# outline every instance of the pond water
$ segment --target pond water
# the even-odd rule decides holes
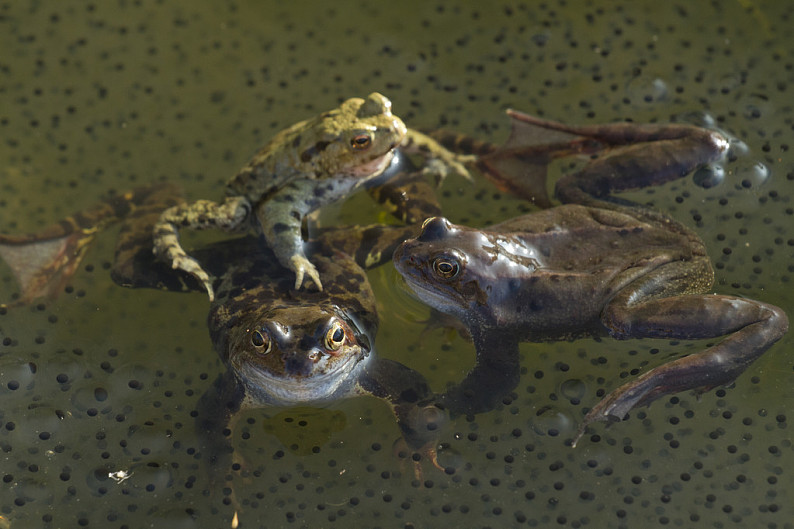
[[[162,180],[181,183],[190,198],[221,198],[224,184],[275,131],[353,97],[380,90],[410,127],[446,127],[487,140],[503,141],[510,126],[503,110],[511,107],[571,124],[617,121],[711,123],[746,144],[746,150],[724,164],[725,181],[706,189],[690,178],[628,196],[650,203],[696,229],[707,245],[716,268],[716,292],[764,300],[792,312],[794,158],[790,153],[794,51],[788,32],[794,12],[784,2],[701,2],[693,5],[643,1],[488,3],[379,2],[291,3],[260,1],[154,1],[68,2],[10,2],[0,5],[0,232],[32,232],[95,203],[108,193]],[[780,341],[729,388],[664,398],[615,425],[596,424],[574,450],[569,443],[583,414],[606,392],[637,371],[701,349],[706,342],[584,340],[522,346],[522,380],[511,403],[472,419],[456,418],[442,435],[443,457],[456,471],[444,474],[427,464],[420,478],[391,448],[399,433],[387,405],[373,398],[352,398],[325,409],[251,410],[234,431],[233,444],[245,471],[235,473],[232,490],[210,490],[206,464],[198,455],[193,415],[199,397],[222,369],[206,331],[207,296],[120,288],[108,274],[117,228],[101,232],[67,289],[54,301],[21,308],[0,307],[0,527],[228,527],[236,509],[243,527],[505,527],[794,527],[794,454],[787,422],[794,396],[790,336]],[[473,346],[456,334],[425,326],[429,311],[402,291],[391,264],[370,272],[382,316],[376,350],[422,372],[437,391],[460,378],[473,364]],[[455,222],[481,226],[521,213],[527,206],[479,180],[474,186],[452,177],[441,188],[445,215]],[[324,223],[376,222],[383,212],[364,195],[323,210]],[[10,302],[18,288],[9,268],[0,263],[0,302]]]

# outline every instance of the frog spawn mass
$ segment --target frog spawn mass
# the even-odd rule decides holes
[[[584,201],[601,206],[565,205],[517,218],[483,231],[451,226],[443,217],[425,220],[420,238],[403,243],[394,257],[400,271],[422,298],[439,310],[456,315],[464,322],[477,347],[477,366],[458,387],[441,395],[441,403],[454,412],[486,412],[518,384],[517,341],[550,339],[593,332],[598,318],[617,337],[670,336],[694,338],[734,333],[712,350],[657,367],[609,395],[586,416],[573,445],[592,421],[621,417],[635,406],[649,403],[667,393],[729,383],[786,331],[787,317],[776,307],[736,298],[692,295],[709,287],[712,273],[698,237],[664,215],[640,206],[614,204],[605,196],[584,196]],[[219,302],[211,313],[210,328],[217,350],[230,369],[201,400],[199,412],[201,429],[214,439],[201,450],[216,464],[218,453],[227,451],[224,436],[231,415],[245,408],[277,405],[321,403],[358,392],[389,399],[411,448],[428,444],[425,432],[437,430],[436,415],[427,415],[428,389],[419,375],[393,362],[379,361],[379,367],[369,369],[371,340],[343,312],[371,296],[360,290],[367,281],[357,271],[334,274],[328,286],[332,302],[303,300],[286,290],[270,292],[283,278],[254,265],[256,252],[250,247],[230,253],[210,247],[204,251],[220,265],[216,276],[222,278]],[[582,129],[542,121],[538,126],[573,133],[572,143],[548,147],[566,152],[585,138],[603,142],[608,155],[587,164],[580,172],[557,182],[557,196],[582,196],[564,187],[602,181],[598,189],[622,189],[686,174],[700,157],[676,156],[681,167],[671,166],[668,145],[671,130],[680,155],[694,142],[693,152],[704,151],[706,161],[725,147],[717,134],[698,139],[701,131],[686,128],[615,125]],[[641,284],[671,264],[674,277],[690,278],[682,287],[634,304],[642,311],[631,327],[609,320],[609,305],[614,294]],[[512,113],[518,125],[507,148],[489,151],[482,159],[498,166],[501,156],[524,161],[549,158],[547,151],[534,144],[516,146],[517,137],[527,135],[520,124],[534,118]],[[149,279],[156,263],[139,259],[136,254],[148,255],[150,230],[123,230],[124,236],[145,241],[140,249],[120,241],[117,261],[127,250],[138,272],[120,281],[130,286]],[[125,195],[135,222],[160,213],[137,209],[136,197],[145,204],[150,194],[134,192]],[[41,232],[44,242],[58,229],[76,232],[85,216]],[[643,160],[640,179],[616,169],[635,159]],[[684,323],[693,317],[670,319],[668,315],[694,311],[701,328],[696,332]],[[493,171],[490,177],[517,190],[515,175]],[[351,240],[354,228],[339,228],[328,233]],[[673,311],[643,306],[649,303],[673,303]],[[91,210],[109,216],[124,208],[116,207]],[[683,274],[677,270],[690,260],[695,268]],[[735,346],[754,342],[758,344],[745,352]],[[614,136],[629,147],[609,146]],[[725,326],[708,324],[711,313]],[[566,299],[578,300],[574,310],[566,306]],[[343,247],[343,239],[325,247]],[[372,306],[360,318],[376,314]],[[561,288],[572,284],[574,296]],[[318,345],[310,345],[311,336],[319,337]],[[560,279],[567,272],[575,282]],[[274,264],[272,254],[262,262]],[[659,321],[645,325],[649,316]],[[658,336],[657,328],[669,329]]]
[[[790,15],[771,4],[746,11],[738,4],[672,6],[615,4],[574,10],[560,4],[498,5],[490,9],[426,5],[379,7],[376,15],[362,5],[355,16],[337,9],[314,18],[284,10],[287,34],[272,25],[264,38],[259,14],[243,3],[228,11],[194,2],[189,6],[58,3],[64,7],[6,11],[3,20],[8,66],[20,74],[3,94],[9,97],[2,123],[14,132],[3,146],[7,168],[21,167],[24,177],[3,181],[3,229],[16,233],[15,222],[44,225],[92,202],[109,184],[125,190],[136,177],[176,177],[208,196],[218,188],[208,182],[226,172],[274,127],[259,117],[285,124],[326,107],[306,109],[307,101],[362,92],[361,81],[377,79],[402,106],[414,99],[412,124],[450,123],[454,128],[491,130],[501,126],[500,105],[543,111],[569,121],[668,120],[670,114],[705,108],[752,146],[752,155],[727,162],[725,182],[705,192],[685,182],[639,196],[695,228],[705,241],[717,270],[717,290],[771,301],[790,310],[790,159],[787,98],[790,43],[777,38]],[[408,527],[431,523],[587,527],[697,525],[787,527],[791,519],[791,457],[787,419],[791,366],[777,346],[730,389],[711,391],[697,400],[685,393],[632,413],[632,420],[599,432],[572,453],[561,439],[582,416],[583,405],[670,354],[685,355],[698,347],[664,341],[584,341],[523,347],[522,381],[499,409],[456,424],[446,441],[448,456],[470,462],[450,476],[428,475],[421,491],[394,467],[390,447],[393,423],[362,399],[341,404],[349,423],[327,446],[308,436],[312,457],[296,458],[288,445],[263,432],[253,414],[235,436],[236,447],[262,461],[237,488],[251,513],[277,524],[328,526],[360,519]],[[3,479],[16,490],[0,500],[1,516],[31,525],[131,527],[154,521],[215,525],[192,451],[189,412],[218,369],[204,333],[205,307],[178,298],[116,292],[104,276],[106,252],[95,252],[68,288],[70,317],[56,307],[0,311],[3,348]],[[487,226],[521,212],[520,206],[484,187],[443,189],[450,201],[467,200],[454,223]],[[466,345],[433,333],[428,344],[408,343],[411,356],[424,358],[432,373],[465,372]],[[297,414],[281,418],[285,430],[326,429],[322,421]],[[45,186],[64,195],[60,204],[16,201],[14,197],[48,196]],[[382,41],[364,32],[385,17],[391,21]],[[197,44],[211,34],[215,40],[189,47],[172,41],[175,33]],[[15,290],[10,277],[0,277],[6,294]],[[149,37],[140,47],[131,42],[135,32]],[[145,332],[135,311],[148,313]],[[231,29],[218,33],[219,16]],[[140,130],[165,139],[152,143]],[[467,59],[447,62],[445,52]],[[113,171],[122,155],[125,168]]]

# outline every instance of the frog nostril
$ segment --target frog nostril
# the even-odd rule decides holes
[[[313,362],[304,357],[293,354],[287,357],[284,363],[285,371],[289,374],[295,376],[306,376],[310,373]]]

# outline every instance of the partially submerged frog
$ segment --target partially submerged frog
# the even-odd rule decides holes
[[[229,262],[226,258],[237,257],[236,262],[216,283],[218,294],[210,309],[208,325],[214,346],[227,368],[209,398],[201,399],[208,405],[202,427],[217,434],[236,412],[244,408],[302,405],[323,405],[341,398],[364,394],[376,396],[390,403],[408,445],[418,450],[431,442],[440,413],[431,403],[432,394],[422,375],[397,362],[374,355],[373,349],[378,323],[375,299],[363,269],[346,254],[325,255],[327,250],[311,254],[326,285],[324,290],[294,290],[291,274],[272,259],[273,255],[259,239],[249,238],[228,243],[233,251],[219,251],[218,245],[201,253],[212,270]],[[405,234],[403,227],[394,227],[392,249]]]
[[[613,146],[628,138],[630,149],[613,148],[606,156],[594,159],[580,170],[562,177],[556,185],[556,197],[569,203],[519,217],[479,230],[453,224],[441,216],[427,219],[418,238],[404,242],[393,255],[396,268],[419,298],[437,310],[460,318],[471,334],[477,350],[477,365],[464,380],[440,398],[452,412],[475,413],[493,408],[518,382],[518,343],[608,334],[617,339],[638,338],[691,339],[726,337],[703,351],[666,363],[615,389],[590,410],[573,440],[574,447],[590,423],[601,420],[620,420],[634,407],[645,405],[665,395],[691,389],[703,391],[731,382],[788,330],[788,318],[779,307],[735,296],[708,294],[715,278],[704,244],[694,232],[660,212],[611,197],[610,192],[650,185],[682,177],[700,164],[716,159],[726,148],[725,138],[715,132],[684,126],[639,126],[624,124],[595,127],[569,127],[513,112],[514,134],[525,135],[528,124],[568,134],[552,146],[527,148],[524,157],[526,168],[517,172],[519,155],[508,158],[512,169],[493,171],[504,185],[527,197],[544,197],[543,187],[526,176],[535,169],[545,174],[545,165],[557,155],[578,152],[584,144],[590,152],[596,144]],[[645,145],[645,152],[637,152],[637,138],[656,138]]]
[[[212,276],[217,295],[210,308],[208,325],[212,341],[227,370],[203,400],[201,422],[205,434],[220,436],[239,409],[268,406],[323,405],[344,397],[365,394],[384,399],[391,404],[407,445],[417,450],[430,451],[435,428],[444,416],[432,405],[430,389],[421,375],[400,363],[375,356],[373,347],[378,321],[374,295],[362,267],[376,266],[390,260],[395,247],[418,227],[401,224],[325,228],[305,245],[327,287],[322,290],[295,290],[291,271],[282,267],[261,237],[245,237],[200,248],[195,253]],[[156,259],[151,250],[153,226],[165,208],[182,201],[181,189],[174,185],[162,184],[143,187],[112,197],[94,207],[55,224],[34,235],[0,236],[0,253],[17,274],[23,291],[18,303],[28,302],[42,295],[55,295],[69,280],[98,229],[112,222],[122,220],[111,276],[120,285],[136,288],[156,288],[177,291],[202,291],[205,286],[190,275],[176,271]],[[429,184],[408,160],[401,160],[400,171],[412,174],[394,177],[378,192],[379,199],[390,201],[396,215],[406,219],[441,213]],[[214,439],[209,448],[217,449],[225,440]]]
[[[197,229],[217,228],[228,231],[246,230],[255,219],[279,262],[294,272],[296,288],[300,288],[306,273],[321,291],[322,283],[316,268],[304,253],[301,226],[307,214],[326,204],[339,200],[383,173],[390,164],[397,148],[409,153],[419,153],[427,158],[426,171],[444,176],[449,173],[457,173],[469,178],[468,172],[463,163],[471,159],[449,152],[428,136],[406,128],[401,119],[391,113],[391,101],[379,93],[372,93],[366,99],[350,98],[337,108],[296,124],[280,132],[253,157],[227,184],[227,196],[223,203],[204,200],[178,205],[165,211],[155,227],[154,253],[175,268],[188,272],[202,282],[212,300],[213,292],[210,278],[197,261],[188,256],[178,242],[178,227]]]

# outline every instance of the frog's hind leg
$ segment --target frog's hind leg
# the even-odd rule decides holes
[[[22,305],[27,304],[40,297],[54,298],[63,289],[77,269],[97,230],[89,229],[77,229],[73,231],[66,230],[62,233],[53,237],[35,238],[0,235],[0,256],[10,267],[20,286],[20,295],[13,305]]]
[[[726,336],[722,341],[702,351],[659,366],[612,391],[587,414],[574,441],[574,446],[588,424],[601,420],[620,420],[634,407],[646,405],[663,396],[691,389],[704,391],[730,383],[788,331],[788,317],[779,307],[753,300],[725,295],[690,293],[691,280],[709,266],[707,258],[703,257],[691,262],[678,262],[669,264],[638,280],[621,291],[605,309],[601,320],[615,338],[635,338],[702,339]]]
[[[23,305],[41,297],[54,298],[60,293],[74,274],[97,233],[110,223],[136,215],[142,205],[178,194],[178,188],[170,184],[156,184],[137,188],[108,198],[91,207],[64,219],[36,233],[24,235],[0,235],[0,256],[11,268],[20,286],[20,295],[14,304]]]
[[[650,124],[618,123],[578,126],[551,121],[508,109],[512,125],[511,135],[503,147],[480,157],[477,164],[484,174],[499,187],[544,208],[552,205],[546,190],[547,167],[555,160],[571,156],[586,155],[592,156],[580,170],[563,176],[555,186],[555,195],[561,202],[603,206],[610,203],[609,193],[661,184],[684,176],[699,167],[720,159],[728,148],[728,141],[718,132],[686,124]]]
[[[244,196],[229,197],[222,203],[206,200],[179,204],[164,211],[153,229],[154,254],[173,268],[192,274],[205,288],[212,302],[214,294],[210,278],[198,262],[186,253],[179,243],[178,228],[183,227],[199,230],[214,228],[226,231],[234,231],[246,226],[251,212],[250,202]]]

